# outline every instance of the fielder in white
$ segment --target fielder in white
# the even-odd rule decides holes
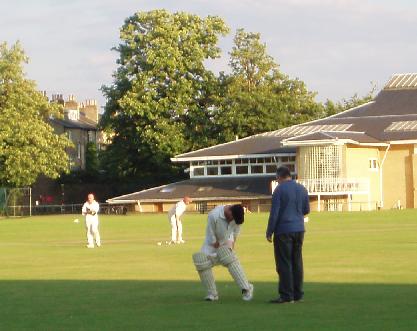
[[[97,247],[101,246],[100,236],[98,228],[99,224],[98,215],[99,208],[99,204],[94,200],[94,194],[88,194],[88,199],[84,204],[82,208],[82,213],[85,217],[85,221],[87,237],[87,248],[94,248],[94,236]]]
[[[215,301],[219,298],[212,270],[213,266],[220,264],[228,268],[231,275],[242,291],[242,299],[249,302],[253,297],[254,287],[248,281],[234,250],[235,243],[240,230],[240,226],[244,221],[244,209],[240,204],[234,205],[218,206],[209,212],[205,240],[200,252],[193,254],[193,261],[202,282],[208,293],[204,299],[208,301]]]
[[[182,223],[181,216],[185,213],[186,207],[191,201],[190,197],[185,196],[182,200],[177,203],[169,210],[168,215],[168,219],[170,223],[171,227],[171,240],[168,244],[181,244],[185,243],[182,237]]]

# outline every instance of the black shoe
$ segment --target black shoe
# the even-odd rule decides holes
[[[280,304],[295,303],[294,302],[293,300],[285,300],[280,297],[276,299],[274,299],[269,301],[269,303]]]

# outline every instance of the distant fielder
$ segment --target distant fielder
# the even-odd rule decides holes
[[[98,228],[99,224],[98,215],[99,208],[99,204],[94,200],[94,194],[88,194],[88,199],[84,204],[82,208],[82,213],[85,217],[85,221],[87,238],[87,248],[94,248],[94,236],[97,247],[101,246],[100,236]]]
[[[244,208],[240,205],[228,205],[224,206],[220,205],[209,212],[205,240],[200,252],[193,254],[193,260],[194,264],[199,274],[201,281],[207,290],[207,295],[204,299],[207,301],[215,301],[219,298],[212,270],[213,266],[220,264],[228,268],[231,275],[242,291],[242,299],[249,302],[253,297],[254,286],[249,283],[234,250],[237,237],[240,231],[240,226],[244,221]]]
[[[192,200],[186,195],[182,200],[177,203],[169,210],[168,215],[168,219],[170,223],[171,227],[171,240],[168,244],[177,244],[175,243],[181,244],[185,243],[182,237],[182,224],[181,217],[184,213],[186,209],[186,205],[188,205]]]

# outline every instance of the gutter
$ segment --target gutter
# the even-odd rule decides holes
[[[383,199],[383,166],[387,156],[389,150],[391,146],[391,144],[388,144],[387,148],[385,151],[384,156],[380,165],[380,173],[379,171],[380,179],[380,196],[379,207],[382,208],[383,208],[384,204]]]

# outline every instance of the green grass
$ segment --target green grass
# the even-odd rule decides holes
[[[237,252],[249,278],[255,284],[255,299],[251,302],[242,302],[239,290],[223,266],[214,270],[221,298],[219,302],[208,303],[201,300],[205,293],[199,281],[191,260],[192,253],[199,250],[204,236],[206,215],[188,214],[184,217],[185,245],[175,246],[157,246],[156,242],[168,240],[170,229],[165,215],[101,216],[101,231],[103,247],[93,250],[85,248],[83,221],[79,216],[53,216],[6,220],[0,220],[0,330],[273,330],[417,330],[417,210],[360,213],[317,213],[310,216],[304,246],[305,282],[305,303],[289,305],[268,305],[266,301],[277,296],[277,285],[272,246],[263,238],[268,214],[249,214],[237,243]],[[73,223],[75,217],[80,218],[80,223]]]

